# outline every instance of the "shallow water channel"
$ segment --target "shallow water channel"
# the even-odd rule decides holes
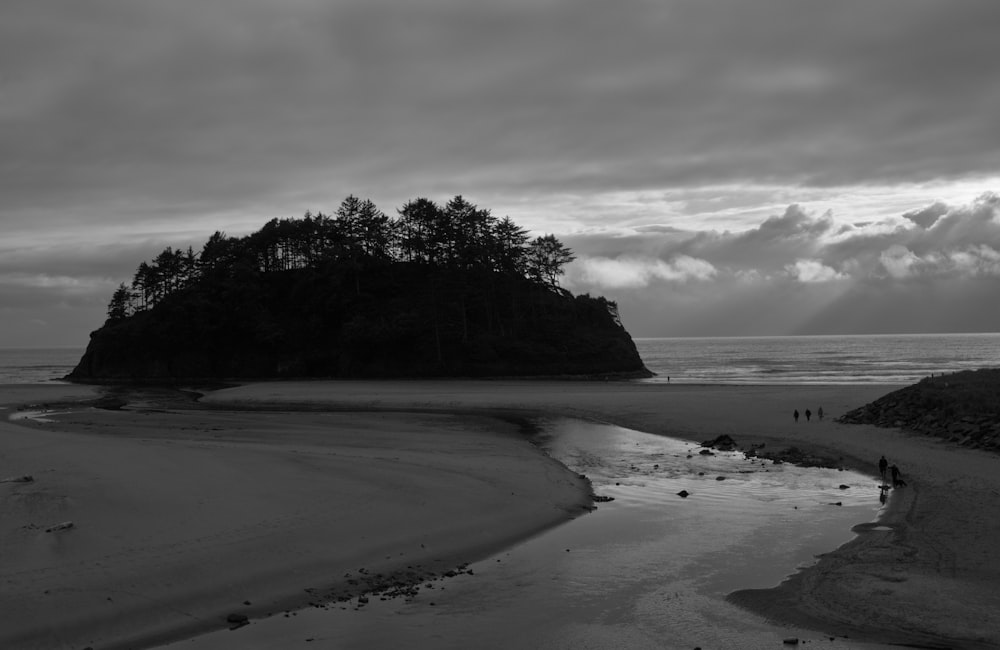
[[[851,526],[876,520],[880,506],[876,479],[853,472],[792,466],[745,458],[739,451],[701,455],[697,444],[608,425],[560,419],[542,422],[537,444],[572,470],[589,476],[597,495],[615,499],[598,504],[598,509],[471,566],[473,573],[435,582],[412,599],[377,600],[357,609],[350,603],[255,621],[235,631],[225,630],[171,645],[178,648],[415,648],[676,649],[782,648],[787,637],[837,650],[886,647],[829,637],[818,632],[778,626],[726,602],[725,595],[739,589],[769,587],[854,537]]]

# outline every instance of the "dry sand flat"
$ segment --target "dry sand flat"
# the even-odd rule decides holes
[[[1,484],[0,647],[74,647],[91,638],[156,638],[156,633],[183,633],[214,626],[247,598],[249,613],[275,611],[291,593],[365,566],[374,571],[395,562],[437,558],[457,563],[561,519],[578,504],[585,487],[490,415],[541,414],[583,417],[700,441],[727,432],[739,442],[821,449],[849,465],[872,473],[881,453],[900,466],[911,485],[899,492],[885,521],[893,530],[868,532],[778,589],[737,594],[738,602],[780,620],[856,637],[940,647],[1000,647],[1000,625],[993,620],[1000,609],[1000,566],[993,548],[1000,537],[1000,474],[996,457],[893,431],[835,424],[831,418],[887,393],[892,387],[696,386],[590,382],[503,381],[261,383],[213,392],[204,401],[220,411],[120,413],[94,411],[28,427],[0,422],[0,476],[34,472],[36,484]],[[823,406],[827,420],[794,423],[790,411]],[[60,535],[31,527],[71,518],[78,526]],[[232,414],[231,406],[274,409],[265,413]],[[25,396],[2,392],[0,401],[28,401]]]

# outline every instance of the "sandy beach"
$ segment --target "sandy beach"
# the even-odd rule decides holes
[[[639,430],[699,441],[727,433],[743,445],[792,446],[818,451],[873,476],[882,453],[902,468],[909,486],[896,492],[882,523],[890,529],[865,533],[776,589],[736,593],[731,599],[755,612],[833,635],[935,647],[1000,648],[1000,627],[991,618],[1000,608],[1000,562],[993,549],[1000,536],[1000,458],[899,431],[836,424],[833,418],[893,390],[890,386],[704,386],[572,381],[261,382],[207,393],[198,409],[180,403],[134,402],[122,411],[71,409],[42,418],[7,421],[18,405],[67,402],[95,397],[101,390],[82,386],[0,387],[0,480],[31,476],[32,482],[0,482],[0,648],[143,647],[225,626],[228,613],[261,616],[307,605],[313,589],[350,588],[347,576],[446,571],[581,513],[591,502],[587,483],[533,447],[520,429],[524,416],[559,415],[612,423]],[[793,422],[791,410],[821,407],[827,418]],[[47,532],[48,528],[71,521],[74,527]]]

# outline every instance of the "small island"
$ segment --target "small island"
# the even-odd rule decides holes
[[[206,379],[472,377],[531,376],[638,377],[649,375],[619,317],[616,304],[602,297],[575,296],[557,285],[564,266],[574,259],[573,252],[551,234],[533,239],[508,217],[500,218],[457,195],[443,206],[423,197],[409,201],[391,218],[370,201],[349,195],[332,216],[307,213],[301,219],[273,219],[253,234],[235,238],[216,231],[199,251],[167,248],[151,261],[140,264],[130,284],[122,283],[112,296],[104,325],[92,333],[85,354],[67,379],[80,382],[163,381]]]

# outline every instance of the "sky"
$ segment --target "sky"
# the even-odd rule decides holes
[[[198,249],[214,231],[245,235],[272,218],[332,211],[349,194],[371,199],[388,214],[417,196],[444,202],[457,194],[540,235],[553,233],[576,252],[562,283],[568,290],[614,299],[632,336],[698,336],[1000,331],[1000,89],[1000,4],[994,0],[510,0],[493,3],[440,0],[4,0],[0,5],[0,347],[85,346],[90,332],[102,325],[113,289],[166,246]]]

